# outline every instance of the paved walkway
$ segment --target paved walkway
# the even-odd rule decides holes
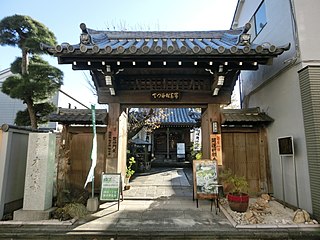
[[[121,202],[119,212],[117,203],[112,202],[102,203],[98,212],[92,214],[85,219],[80,219],[76,222],[70,221],[60,222],[56,220],[51,220],[36,222],[16,222],[12,221],[0,222],[0,239],[88,239],[92,240],[105,239],[216,239],[320,239],[320,231],[311,228],[287,229],[238,229],[234,227],[222,212],[211,211],[211,202],[207,200],[200,200],[198,209],[192,198],[192,173],[190,168],[184,170],[179,168],[167,169],[154,169],[150,172],[137,175],[131,182],[131,189],[124,192],[125,201]]]
[[[120,203],[120,211],[117,211],[117,204],[111,203],[105,203],[100,206],[100,211],[92,215],[92,220],[75,228],[75,230],[102,229],[122,230],[127,229],[138,233],[145,232],[192,231],[216,231],[213,229],[224,229],[230,231],[233,227],[224,215],[220,212],[211,211],[211,202],[207,200],[200,201],[199,208],[197,208],[195,203],[192,198],[192,187],[183,169],[164,169],[155,169],[148,173],[138,174],[130,183],[131,187],[130,190],[124,191],[124,201]]]
[[[192,180],[190,175],[191,171],[190,169],[176,168],[153,168],[150,172],[144,173],[137,173],[134,178],[130,180],[130,189],[125,191],[124,192],[124,199],[156,199],[162,197],[189,197],[189,199],[192,199]],[[189,181],[188,178],[188,174],[189,176]]]

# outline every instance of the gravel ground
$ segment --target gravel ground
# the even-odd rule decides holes
[[[266,212],[262,213],[257,216],[260,221],[258,224],[279,225],[291,225],[295,224],[297,223],[293,222],[294,213],[295,211],[289,208],[274,200],[270,200],[272,201],[269,201],[269,207],[266,208]],[[245,225],[254,224],[249,222],[245,214],[249,215],[250,209],[246,210],[248,211],[244,213],[239,213],[231,210],[226,199],[221,199],[220,203],[227,212],[233,219],[236,223],[241,225]],[[257,200],[256,198],[250,198],[249,207]],[[316,224],[320,226],[315,220],[311,222],[313,223],[304,223],[307,224]],[[256,224],[258,223],[253,223]]]

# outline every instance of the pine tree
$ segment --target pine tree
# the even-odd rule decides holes
[[[0,22],[0,45],[3,46],[7,45],[20,48],[22,53],[22,57],[17,59],[11,66],[11,70],[15,75],[5,80],[1,91],[13,98],[21,99],[26,103],[29,115],[31,127],[35,129],[38,127],[38,120],[36,114],[35,106],[38,104],[42,104],[59,89],[62,83],[63,73],[58,69],[52,66],[35,54],[44,53],[40,48],[40,43],[52,45],[56,45],[56,39],[53,33],[44,25],[28,16],[16,15],[3,18]],[[42,109],[45,113],[44,104],[42,107],[38,106],[37,109]]]

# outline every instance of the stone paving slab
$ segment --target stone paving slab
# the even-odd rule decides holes
[[[210,211],[211,202],[206,200],[202,202],[202,206],[197,208],[195,204],[191,198],[161,198],[156,200],[141,201],[131,200],[125,200],[120,203],[120,212],[116,211],[118,206],[113,203],[105,203],[100,206],[100,210],[96,213],[92,214],[92,219],[76,227],[75,230],[91,230],[93,225],[95,230],[99,230],[109,229],[110,226],[114,229],[130,229],[130,231],[156,231],[161,229],[164,231],[169,230],[199,231],[202,229],[213,229],[217,227],[227,229],[234,229],[230,223],[221,212],[216,213]]]
[[[146,173],[137,173],[134,178],[130,182],[130,189],[123,192],[125,199],[156,199],[162,197],[192,197],[192,187],[188,180],[187,176],[184,171],[184,170],[180,168],[176,169],[160,168],[156,168],[151,171]]]
[[[185,173],[183,169],[181,168],[177,168],[172,169],[166,168],[154,168],[156,169],[152,169],[150,172],[142,173],[136,173],[132,179],[130,181],[130,185],[133,186],[146,186],[144,185],[151,186],[187,186],[185,187],[191,186]]]

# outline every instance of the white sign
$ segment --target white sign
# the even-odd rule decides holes
[[[177,154],[180,155],[185,155],[185,143],[177,143]]]

